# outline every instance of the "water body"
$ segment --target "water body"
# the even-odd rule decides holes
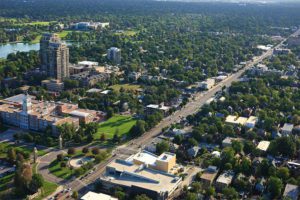
[[[7,58],[7,55],[11,53],[15,53],[19,51],[22,52],[27,52],[31,50],[39,50],[40,48],[40,47],[39,43],[34,44],[26,43],[10,43],[8,44],[0,45],[0,58]]]
[[[33,44],[29,43],[10,43],[6,44],[0,45],[0,58],[7,58],[8,54],[12,53],[21,52],[30,52],[28,51],[33,50],[38,51],[40,48],[40,44],[38,43]],[[66,42],[68,46],[72,45],[72,44],[76,45],[80,45],[79,43],[75,42],[73,43],[68,41]]]

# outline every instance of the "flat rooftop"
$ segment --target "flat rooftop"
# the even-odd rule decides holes
[[[22,104],[25,94],[20,94],[18,95],[17,95],[4,99],[6,101],[14,103]],[[30,97],[32,99],[36,98],[35,97],[30,95],[27,96]]]
[[[297,200],[299,195],[299,187],[297,185],[287,184],[284,191],[283,195],[284,197],[288,197],[292,199],[293,200]]]
[[[112,196],[101,193],[97,193],[89,191],[90,192],[86,193],[82,198],[81,196],[81,200],[119,200],[116,198],[112,197]]]
[[[158,193],[163,192],[167,192],[165,191],[171,192],[182,182],[180,177],[163,172],[147,168],[143,165],[135,165],[129,162],[121,160],[113,160],[107,167],[107,169],[114,169],[118,172],[120,172],[120,176],[114,175],[109,174],[111,173],[106,172],[104,176],[100,179],[116,184],[129,187],[133,186],[137,186],[148,190],[152,190],[158,192]]]
[[[227,171],[223,173],[217,178],[216,182],[218,183],[222,183],[227,185],[231,184],[232,181],[234,176],[234,172],[230,171]]]
[[[168,153],[166,152],[162,154],[156,159],[162,161],[167,162],[171,159],[175,157],[176,155],[172,153]]]
[[[155,165],[155,163],[158,158],[158,156],[156,156],[156,155],[146,151],[142,151],[142,152],[136,154],[128,158],[127,161],[133,162],[133,160],[136,160],[143,163],[150,165]]]
[[[257,149],[258,149],[262,151],[267,151],[268,147],[269,147],[270,143],[269,141],[260,141],[258,145],[257,144]]]
[[[282,128],[283,131],[286,131],[291,132],[293,130],[294,126],[294,125],[289,123],[285,123],[283,127]]]

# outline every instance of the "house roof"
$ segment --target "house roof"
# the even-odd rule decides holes
[[[299,187],[297,185],[287,184],[284,191],[283,196],[285,197],[289,197],[293,200],[297,200],[299,195]]]
[[[258,149],[262,151],[267,151],[268,147],[269,147],[270,143],[269,141],[260,141],[258,145],[257,144],[257,149]]]

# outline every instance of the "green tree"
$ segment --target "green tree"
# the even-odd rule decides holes
[[[240,142],[235,140],[233,141],[232,142],[232,148],[233,148],[235,152],[239,153],[243,151],[243,144]]]
[[[72,194],[72,198],[76,199],[74,200],[78,199],[78,195],[79,196],[77,191],[74,191]]]
[[[185,200],[197,200],[197,194],[196,193],[188,192],[186,196]]]
[[[271,194],[272,198],[276,198],[280,196],[281,195],[282,187],[283,189],[283,184],[281,180],[279,178],[275,177],[270,177],[269,181],[268,182],[268,189]]]
[[[147,195],[143,194],[135,196],[134,200],[151,200]]]
[[[16,152],[14,148],[9,148],[7,152],[7,157],[9,161],[9,162],[14,163],[16,159],[16,155],[17,157]]]
[[[161,142],[156,144],[156,153],[158,154],[162,154],[164,152],[168,152],[170,147],[168,142],[166,141],[161,141]]]
[[[278,167],[277,173],[276,173],[278,177],[282,179],[282,181],[286,181],[289,177],[290,176],[289,169],[285,167],[280,167],[279,169]]]
[[[145,132],[145,128],[146,124],[145,121],[141,120],[138,120],[136,124],[131,128],[130,132],[133,137],[136,137],[141,135]]]
[[[207,191],[205,191],[207,196],[210,197],[210,196],[214,196],[216,192],[215,193],[215,188],[213,186],[209,186],[206,190]]]
[[[44,179],[42,175],[38,174],[34,174],[30,183],[30,186],[29,187],[32,192],[37,192],[39,188],[42,188],[44,184]]]
[[[225,188],[224,188],[222,192],[225,197],[225,199],[238,199],[238,194],[236,190],[232,187],[227,187]]]

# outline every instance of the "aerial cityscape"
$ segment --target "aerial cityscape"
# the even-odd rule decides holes
[[[215,1],[201,0],[0,0],[0,200],[211,200],[215,199],[288,200],[300,200],[300,2],[275,0]]]

